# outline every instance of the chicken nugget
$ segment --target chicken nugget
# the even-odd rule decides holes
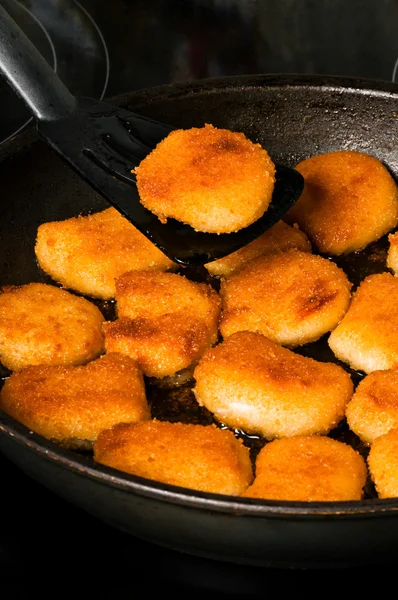
[[[76,448],[89,446],[101,431],[121,422],[135,422],[151,418],[150,412],[146,398],[143,376],[134,359],[118,354],[108,354],[83,366],[49,366],[45,365],[31,366],[18,372],[14,372],[5,382],[0,394],[0,409],[16,419],[33,431],[47,438],[60,442],[67,447]]]
[[[293,226],[288,225],[284,221],[280,221],[253,241],[229,255],[206,264],[205,267],[211,275],[219,277],[226,277],[237,271],[244,265],[251,260],[259,256],[273,254],[286,251],[295,248],[304,252],[312,252],[311,244],[306,234],[299,229],[297,225]]]
[[[360,454],[349,445],[324,436],[311,435],[274,440],[262,448],[256,460],[256,475],[253,484],[241,495],[247,497],[289,501],[326,501],[330,502],[354,500],[362,500],[364,493],[364,488],[367,477],[367,470],[365,461]]]
[[[390,370],[374,371],[365,377],[358,385],[355,392],[346,409],[346,414],[347,422],[351,430],[365,443],[370,444],[378,437],[386,433],[391,429],[398,428],[398,370]]]
[[[236,273],[221,281],[222,313],[220,323],[221,334],[225,338],[238,331],[248,330],[261,332],[270,339],[287,346],[294,347],[318,340],[321,336],[330,331],[339,323],[349,306],[351,285],[344,271],[332,262],[322,257],[295,250],[256,258],[245,265]]]
[[[272,198],[275,179],[275,167],[267,152],[260,144],[251,142],[244,134],[216,128],[206,123],[204,127],[172,131],[134,170],[141,203],[164,222],[169,218],[174,218],[192,226],[195,230],[214,233],[231,233],[249,225],[258,219],[267,209]]]
[[[343,419],[346,405],[353,393],[353,384],[349,374],[341,367],[331,363],[323,363],[300,355],[271,341],[261,334],[247,331],[233,334],[217,346],[206,351],[194,370],[195,385],[193,391],[199,404],[205,406],[222,423],[234,429],[240,429],[250,434],[258,434],[268,439],[289,436],[327,433]]]
[[[299,163],[296,168],[304,176],[305,184],[303,192],[299,199],[286,215],[285,220],[289,223],[297,223],[320,252],[332,255],[339,255],[364,249],[369,243],[377,240],[398,225],[398,188],[392,176],[379,159],[356,151],[340,150],[311,157]]]
[[[229,431],[219,429],[213,425],[205,426],[193,424],[173,423],[154,420],[129,425],[121,424],[100,433],[94,445],[94,457],[96,461],[122,471],[168,484],[219,494],[240,495],[253,480],[252,467],[248,448]]]
[[[398,429],[391,429],[389,432],[378,437],[372,442],[367,460],[370,475],[379,498],[389,498],[398,497]]]
[[[391,273],[381,273],[368,276],[363,280],[355,292],[348,310],[339,324],[329,336],[328,343],[336,357],[349,365],[354,369],[369,373],[376,370],[384,370],[398,367],[398,314],[397,310],[398,300],[398,281]]]
[[[137,360],[145,375],[157,378],[171,376],[198,360],[206,348],[214,344],[218,338],[218,324],[221,302],[218,293],[209,285],[188,280],[185,276],[173,273],[147,272],[127,272],[116,280],[116,299],[118,320],[104,324],[106,352],[122,352]]]
[[[32,283],[21,286],[6,286],[1,289],[0,298],[0,362],[10,370],[18,370],[28,366],[41,364],[52,365],[79,365],[98,357],[104,351],[104,340],[102,330],[104,318],[100,310],[92,302],[51,285],[36,283]]]
[[[125,272],[132,270],[172,270],[178,266],[168,258],[137,229],[115,209],[113,207],[88,216],[80,216],[62,221],[44,223],[38,227],[35,249],[36,256],[40,267],[56,281],[65,287],[86,295],[102,299],[110,299],[115,297],[115,279]]]

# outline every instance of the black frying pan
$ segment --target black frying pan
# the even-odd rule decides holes
[[[90,457],[61,449],[0,412],[0,450],[25,472],[59,495],[111,525],[152,542],[200,556],[244,564],[289,567],[332,567],[380,562],[398,559],[398,499],[382,500],[370,497],[360,502],[312,503],[262,501],[202,493],[166,485],[128,475],[94,463]],[[205,122],[243,132],[266,147],[275,161],[291,166],[308,156],[336,149],[353,149],[369,153],[381,159],[398,178],[398,86],[385,83],[332,78],[288,76],[247,76],[204,81],[198,83],[167,86],[119,97],[115,102],[121,106],[177,127],[202,126]],[[49,281],[37,268],[33,249],[37,228],[40,223],[104,209],[107,205],[46,146],[30,130],[0,148],[1,213],[0,226],[0,285],[27,283],[31,281]]]

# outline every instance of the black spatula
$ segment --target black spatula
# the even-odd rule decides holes
[[[301,174],[292,169],[277,164],[276,182],[271,204],[263,216],[251,225],[234,233],[220,235],[200,232],[173,219],[164,224],[140,203],[134,177],[130,171],[174,128],[100,101],[88,98],[77,98],[72,95],[38,51],[4,9],[0,5],[0,71],[12,87],[25,102],[37,122],[37,128],[41,137],[59,154],[97,191],[118,210],[171,259],[181,264],[197,266],[229,254],[253,240],[280,220],[300,196],[304,183]]]

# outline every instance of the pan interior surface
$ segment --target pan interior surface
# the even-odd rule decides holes
[[[265,75],[209,80],[191,84],[164,86],[115,98],[113,102],[128,109],[178,128],[198,127],[210,122],[214,126],[243,132],[253,141],[262,143],[274,161],[293,167],[300,161],[313,155],[340,149],[361,151],[379,158],[398,181],[398,155],[395,148],[398,135],[398,87],[386,83],[333,78]],[[111,503],[109,522],[122,530],[130,530],[121,518],[113,515],[121,505],[110,497],[124,494],[121,504],[133,497],[138,504],[148,502],[180,506],[215,515],[224,513],[254,521],[258,518],[312,520],[312,527],[331,518],[331,523],[386,516],[393,518],[398,509],[398,499],[378,500],[371,491],[365,500],[356,502],[328,503],[275,502],[217,496],[169,486],[123,474],[94,463],[90,457],[58,448],[55,444],[32,433],[9,417],[0,413],[0,449],[23,469],[47,486],[89,512],[93,510],[93,498],[105,493],[104,502]],[[2,186],[0,233],[0,285],[20,285],[35,281],[52,282],[38,267],[33,250],[38,226],[42,223],[91,213],[108,208],[107,203],[76,175],[30,130],[7,143],[0,150],[0,175]],[[381,263],[368,260],[373,248],[366,254],[354,255],[345,262],[346,274],[356,284],[371,270],[378,272],[385,269]],[[333,360],[325,342],[302,350],[304,354],[326,361]],[[256,548],[246,561],[251,564],[284,564],[283,548],[269,559],[256,558]],[[164,543],[146,523],[147,530],[133,529],[133,533],[159,543]],[[178,536],[171,546],[204,555],[200,548],[187,545]],[[301,565],[297,549],[288,551],[286,560]],[[316,563],[312,547],[306,559],[309,564]],[[104,302],[100,307],[107,315],[113,308]],[[81,484],[85,490],[87,500],[78,498]],[[167,418],[160,402],[157,406],[161,417]],[[54,472],[60,473],[58,485],[53,483]],[[334,548],[325,559],[334,562]],[[385,252],[385,239],[376,247]],[[237,561],[236,556],[231,558],[225,550],[224,558]],[[98,490],[91,489],[97,482]],[[354,379],[361,376],[353,372]]]

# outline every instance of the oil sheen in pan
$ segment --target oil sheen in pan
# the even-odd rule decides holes
[[[211,413],[205,408],[198,405],[192,392],[193,380],[188,378],[184,383],[176,386],[168,385],[160,385],[154,380],[146,379],[147,398],[151,408],[152,417],[160,420],[177,421],[207,425],[213,423],[222,428],[227,428],[223,424],[216,421]],[[371,274],[389,271],[386,264],[388,245],[388,235],[361,251],[338,257],[323,256],[333,261],[345,271],[352,284],[354,290],[365,277]],[[318,341],[296,348],[294,352],[325,362],[332,362],[341,366],[350,373],[355,387],[366,374],[351,369],[345,364],[336,359],[327,343],[328,333]],[[337,428],[330,432],[329,436],[350,445],[361,453],[365,460],[369,450],[353,432],[349,429],[344,419]],[[208,283],[218,290],[220,285],[218,279],[210,276],[204,267],[196,268],[186,267],[179,271],[192,280],[201,281]],[[268,442],[259,436],[247,434],[240,430],[234,430],[235,435],[243,440],[244,444],[250,448],[253,462],[258,452]],[[107,320],[115,319],[115,303],[111,301],[98,301],[88,298],[99,307]],[[365,499],[376,498],[376,492],[372,483],[369,479],[365,488]],[[0,386],[9,375],[9,371],[0,365]],[[40,280],[45,283],[54,283],[48,276],[39,270],[40,274]]]

